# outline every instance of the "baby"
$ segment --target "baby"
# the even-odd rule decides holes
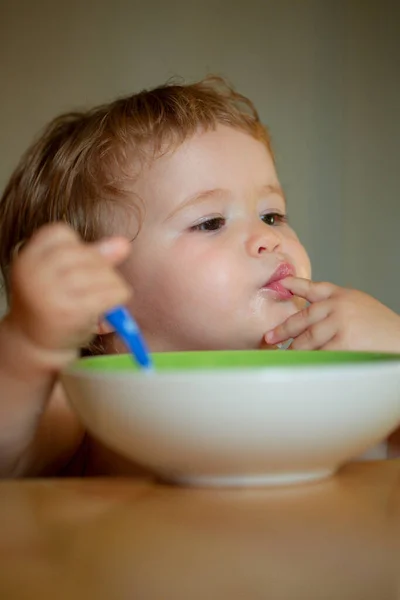
[[[0,262],[10,308],[0,325],[0,475],[4,476],[120,472],[128,467],[87,436],[70,410],[57,380],[59,371],[83,348],[92,353],[117,353],[125,350],[102,316],[105,311],[122,302],[133,312],[152,351],[268,348],[294,337],[292,349],[343,349],[400,352],[400,317],[368,295],[326,283],[312,283],[309,258],[287,219],[285,196],[277,175],[269,136],[252,103],[218,78],[210,78],[193,85],[167,85],[124,98],[90,111],[65,115],[53,121],[23,157],[6,188],[0,203]]]

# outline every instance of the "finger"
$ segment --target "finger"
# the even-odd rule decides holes
[[[291,277],[289,277],[282,280],[281,284],[296,296],[303,298],[311,302],[318,302],[330,298],[338,287],[328,282],[316,282],[306,279]]]
[[[120,263],[128,256],[130,249],[130,244],[128,238],[118,237],[104,239],[94,245],[97,249],[100,254],[106,259],[108,263],[112,265],[116,265]]]
[[[309,327],[293,341],[291,346],[293,350],[316,350],[321,349],[327,345],[335,336],[337,332],[337,327],[336,327],[333,319],[327,318]]]
[[[275,350],[280,349],[274,344],[270,345],[263,339],[260,345],[260,349],[263,350]]]
[[[46,253],[55,247],[57,247],[61,244],[73,244],[73,245],[81,243],[79,235],[69,226],[63,223],[52,223],[44,226],[34,233],[32,237],[20,252],[22,253],[28,251],[33,254],[41,254]]]
[[[66,296],[78,299],[85,295],[95,295],[101,293],[105,290],[109,290],[118,295],[130,296],[131,292],[131,287],[115,272],[106,272],[97,270],[92,273],[84,270],[70,276],[66,282],[63,277],[57,285],[59,289],[59,293]]]
[[[74,270],[87,267],[102,268],[106,265],[115,265],[120,262],[128,255],[130,248],[129,242],[126,238],[118,237],[113,238],[106,238],[98,242],[90,243],[71,243],[71,240],[60,240],[56,247],[48,248],[46,251],[49,256],[46,262],[47,266],[53,270],[55,265],[58,270],[65,270],[69,269]]]
[[[57,223],[44,226],[34,234],[28,244],[21,250],[21,254],[26,254],[29,250],[29,257],[33,260],[38,260],[43,258],[56,250],[61,254],[63,253],[67,256],[71,254],[72,249],[84,254],[85,250],[94,248],[104,256],[109,264],[118,264],[128,255],[130,247],[129,240],[125,238],[121,237],[106,238],[92,244],[85,244],[74,230],[65,224],[61,223]]]
[[[297,337],[308,328],[320,321],[327,318],[330,313],[330,305],[326,302],[319,302],[310,305],[306,308],[296,313],[278,326],[266,334],[265,339],[268,344],[275,344],[280,343],[289,339]]]
[[[67,241],[59,241],[57,245],[49,246],[40,249],[40,253],[35,250],[26,255],[25,259],[15,264],[13,272],[13,279],[22,280],[31,274],[31,269],[35,268],[37,279],[46,282],[57,279],[63,281],[62,285],[65,289],[68,278],[73,278],[78,283],[80,276],[85,274],[89,281],[97,271],[107,278],[105,271],[109,270],[109,265],[116,265],[126,258],[130,249],[129,241],[123,238],[115,238],[96,244],[86,244]],[[36,269],[39,263],[40,269]]]
[[[349,349],[343,347],[343,344],[340,339],[340,336],[336,335],[323,346],[319,349],[326,351],[335,351]]]
[[[129,252],[130,248],[129,240],[123,238],[111,238],[89,244],[81,244],[73,246],[68,246],[62,245],[58,247],[53,252],[47,263],[52,270],[55,266],[58,271],[62,270],[65,274],[69,271],[74,272],[86,270],[91,271],[109,269],[110,265],[113,266],[125,258]]]
[[[60,327],[71,332],[77,332],[88,329],[92,330],[97,324],[99,320],[103,317],[104,313],[118,305],[123,304],[129,299],[129,294],[124,290],[104,290],[104,289],[94,294],[86,294],[77,299],[63,298],[52,307],[54,317],[54,308],[56,308],[57,322],[57,327]],[[42,306],[41,317],[45,317],[45,307]]]
[[[129,299],[130,295],[128,289],[122,289],[117,291],[113,290],[105,290],[103,289],[95,294],[84,296],[80,302],[80,306],[83,312],[90,315],[94,315],[96,318],[96,323],[100,317],[101,318],[104,313],[118,305],[126,303]]]
[[[36,281],[42,285],[50,284],[58,280],[61,282],[67,282],[70,277],[78,277],[78,274],[84,271],[90,272],[100,268],[109,268],[97,251],[89,250],[82,244],[69,241],[60,241],[57,245],[42,247],[39,249],[33,248],[34,251],[26,249],[26,254],[21,255],[21,258],[15,263],[13,271],[13,279],[22,280],[29,283],[33,271],[35,274]]]

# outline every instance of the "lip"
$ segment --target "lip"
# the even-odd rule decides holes
[[[264,286],[267,287],[271,284],[286,278],[287,277],[295,275],[295,269],[293,265],[289,263],[281,263]]]
[[[281,281],[286,278],[291,276],[295,276],[295,269],[293,265],[289,263],[281,263],[264,286],[263,285],[263,289],[273,292],[275,297],[280,300],[287,300],[293,297],[293,294],[281,284]]]

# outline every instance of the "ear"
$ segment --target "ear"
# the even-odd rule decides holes
[[[108,322],[104,320],[100,320],[96,328],[94,333],[97,335],[106,335],[115,332],[115,330]]]

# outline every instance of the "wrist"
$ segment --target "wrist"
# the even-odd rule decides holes
[[[7,371],[11,371],[19,378],[28,380],[36,376],[54,376],[58,374],[60,370],[77,357],[78,352],[74,350],[53,350],[43,347],[30,338],[19,324],[9,313],[0,322],[0,353],[2,365],[7,364]]]

